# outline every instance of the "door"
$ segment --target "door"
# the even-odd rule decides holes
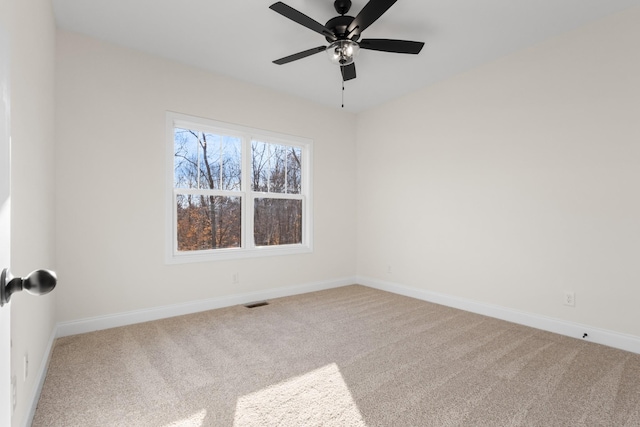
[[[9,112],[10,108],[9,101],[9,43],[6,22],[0,16],[0,270],[9,267],[9,261],[10,243],[9,239],[10,223],[10,188],[9,181],[10,173],[9,168],[10,164],[9,135]],[[10,311],[11,303],[0,307],[0,426],[11,426],[12,401],[11,370]],[[6,16],[5,12],[0,14]]]

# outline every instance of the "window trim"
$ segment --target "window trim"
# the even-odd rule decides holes
[[[239,259],[268,256],[277,256],[309,253],[313,251],[313,169],[313,143],[311,139],[274,132],[167,111],[166,120],[165,206],[165,264],[172,264]],[[242,214],[241,219],[242,246],[238,248],[224,248],[185,252],[177,250],[177,222],[175,206],[176,190],[174,186],[174,156],[175,152],[174,127],[194,128],[198,130],[241,137],[243,152],[248,149],[249,153],[244,155],[242,160],[241,191],[234,191],[241,199]],[[250,187],[251,155],[251,142],[255,140],[268,143],[302,147],[302,157],[303,165],[300,194],[253,192]],[[294,244],[267,246],[256,246],[253,237],[253,199],[270,198],[302,200],[303,222],[301,244]],[[205,190],[193,190],[200,194],[204,191],[229,196],[230,190]]]

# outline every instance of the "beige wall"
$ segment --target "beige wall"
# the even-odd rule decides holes
[[[11,270],[17,276],[24,276],[34,270],[42,268],[55,268],[54,251],[54,99],[55,25],[50,0],[29,1],[11,0],[11,13],[11,115],[12,165],[11,181],[12,201],[11,251]],[[36,297],[23,292],[13,296],[11,301],[12,369],[18,379],[18,400],[12,422],[13,426],[23,426],[28,418],[33,398],[38,386],[37,382],[38,372],[46,361],[48,347],[55,326],[54,311],[55,292],[43,297]],[[29,353],[29,376],[25,382],[23,378],[23,357]]]
[[[411,287],[640,336],[640,197],[640,9],[636,8],[532,47],[360,115],[358,121],[358,275]],[[562,306],[564,290],[576,292],[576,308]]]
[[[245,293],[355,276],[355,119],[352,114],[311,104],[302,100],[72,33],[59,31],[57,45],[56,161],[57,229],[57,267],[61,279],[58,294],[58,321],[66,321]],[[310,254],[228,261],[164,265],[165,190],[165,111],[171,111],[309,138],[314,141],[314,252]],[[239,272],[240,284],[232,285],[233,272]]]

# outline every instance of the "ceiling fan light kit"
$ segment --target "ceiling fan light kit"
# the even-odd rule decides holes
[[[358,43],[348,39],[343,40],[338,40],[331,43],[326,50],[330,61],[335,64],[341,66],[352,64],[360,49]]]
[[[319,52],[326,51],[331,62],[340,66],[343,82],[354,79],[356,75],[354,59],[357,55],[360,49],[364,49],[407,54],[418,54],[424,46],[423,42],[389,39],[363,39],[359,41],[361,33],[385,13],[397,0],[370,0],[355,17],[346,15],[349,11],[353,2],[349,0],[336,0],[333,6],[339,15],[331,19],[324,25],[282,2],[277,2],[271,5],[270,9],[303,26],[322,35],[330,44],[326,46],[319,46],[273,61],[276,64],[281,65],[310,56]]]

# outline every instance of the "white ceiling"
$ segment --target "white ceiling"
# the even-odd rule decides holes
[[[323,52],[285,65],[275,65],[271,61],[310,48],[327,44],[322,36],[291,21],[268,8],[275,0],[52,0],[59,27],[206,69],[242,80],[299,96],[329,106],[341,108],[341,76],[338,67],[331,64]],[[418,56],[362,50],[356,60],[357,78],[345,83],[345,109],[354,112],[362,111],[404,94],[603,17],[640,4],[640,0],[399,0],[377,21],[363,32],[363,38],[388,38],[423,41],[427,44]],[[333,0],[284,0],[286,4],[322,23],[337,15],[333,7]],[[356,16],[368,0],[353,0],[350,16]]]

